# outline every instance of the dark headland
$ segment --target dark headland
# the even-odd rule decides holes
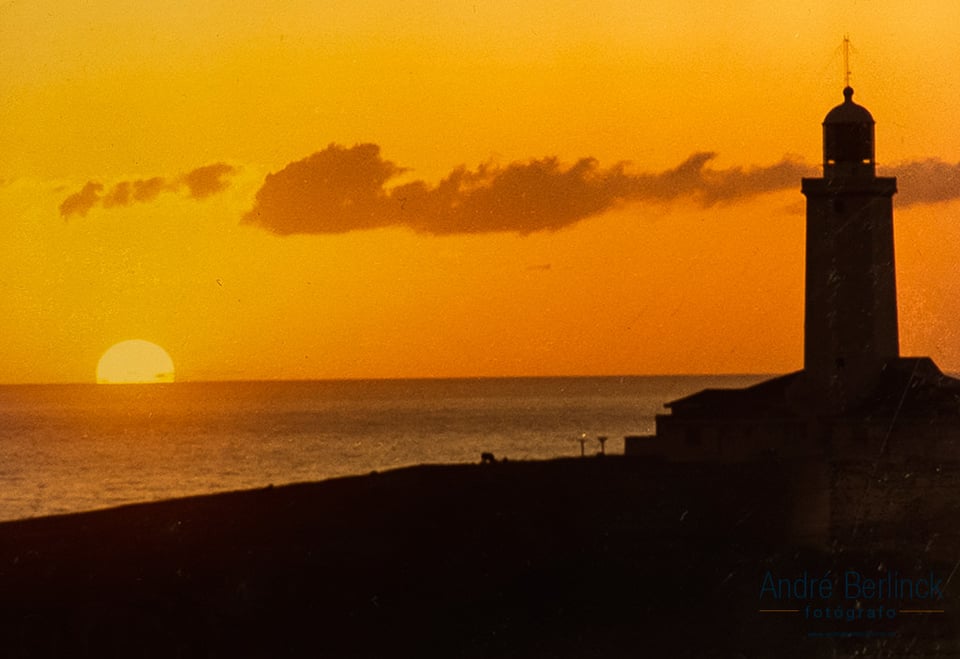
[[[847,465],[847,474],[866,476],[859,483],[874,484],[873,498],[897,507],[888,524],[824,528],[815,519],[819,482],[799,463],[679,464],[615,456],[550,461],[414,467],[365,476],[129,506],[107,510],[0,524],[0,634],[4,656],[236,657],[241,656],[382,657],[734,657],[959,656],[960,609],[951,578],[960,554],[957,502],[929,501],[914,479],[959,479],[937,465]],[[835,573],[936,575],[947,583],[939,614],[901,614],[896,620],[839,622],[804,620],[801,613],[760,613],[771,601],[759,597],[765,573],[794,579],[828,571]],[[837,605],[867,607],[880,603],[865,599]]]

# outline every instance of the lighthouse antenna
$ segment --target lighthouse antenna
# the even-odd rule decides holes
[[[842,48],[843,50],[844,78],[844,86],[849,88],[851,75],[850,66],[850,55],[851,47],[849,35],[845,34],[843,38]]]

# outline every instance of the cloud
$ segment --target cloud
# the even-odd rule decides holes
[[[952,164],[936,159],[925,160],[903,163],[893,168],[885,169],[882,174],[898,176],[898,193],[896,197],[898,206],[904,207],[919,204],[935,203],[954,200],[960,198],[960,163]]]
[[[155,177],[130,181],[122,181],[115,184],[103,195],[104,185],[95,181],[90,181],[79,191],[67,197],[61,204],[59,208],[61,216],[68,218],[75,215],[85,216],[92,208],[99,204],[106,209],[129,206],[135,203],[144,203],[152,201],[164,192],[175,192],[186,187],[188,197],[198,200],[217,194],[227,188],[229,184],[224,178],[235,173],[237,169],[223,162],[201,167],[191,171],[176,179],[169,180],[163,177]]]
[[[160,193],[169,188],[164,178],[160,177],[155,177],[145,180],[138,180],[133,182],[133,200],[140,202],[147,202],[152,200],[157,197]]]
[[[99,183],[90,181],[80,191],[69,196],[60,204],[59,209],[62,216],[67,217],[74,215],[85,216],[93,206],[94,206],[101,200],[100,193],[103,189],[103,185]]]
[[[102,204],[104,208],[110,208],[116,206],[125,206],[130,204],[131,186],[131,182],[121,182],[114,186],[112,190],[102,198]]]
[[[279,235],[304,234],[330,234],[400,225],[424,234],[439,235],[509,232],[522,235],[560,229],[634,201],[663,202],[685,199],[706,208],[718,204],[740,203],[760,195],[783,190],[798,190],[801,177],[819,175],[819,168],[789,157],[767,166],[714,168],[715,152],[696,152],[674,167],[658,172],[636,172],[624,161],[605,168],[591,157],[566,165],[554,156],[502,165],[487,163],[472,169],[461,165],[435,184],[419,180],[390,185],[408,170],[382,157],[376,144],[360,144],[350,147],[333,144],[266,177],[243,221]],[[185,191],[186,196],[199,201],[224,191],[237,168],[220,162],[200,167],[173,179],[158,177],[116,183],[106,192],[103,184],[92,180],[60,203],[61,216],[84,216],[98,204],[106,209],[148,202],[165,192]],[[884,169],[880,173],[899,177],[898,205],[902,207],[960,199],[960,165],[929,158]]]
[[[706,184],[699,191],[701,202],[707,206],[717,203],[733,202],[758,195],[791,188],[799,190],[801,177],[819,176],[819,168],[811,166],[794,159],[786,158],[779,162],[769,166],[744,169],[737,167],[724,170],[709,170],[701,169],[699,173]]]
[[[791,158],[767,167],[715,169],[708,167],[716,155],[709,152],[695,153],[674,168],[654,173],[633,173],[624,162],[603,169],[594,158],[585,158],[566,166],[553,156],[504,166],[485,164],[473,170],[460,166],[435,185],[419,180],[388,188],[388,182],[406,170],[381,157],[378,145],[362,144],[347,148],[333,143],[325,149],[267,176],[243,222],[257,225],[278,235],[336,233],[390,226],[404,226],[421,233],[436,235],[499,232],[528,233],[562,228],[630,202],[647,200],[664,202],[686,197],[704,206],[743,200],[757,195],[799,185],[800,177],[815,174],[815,169]]]
[[[190,196],[195,199],[202,199],[223,191],[230,184],[223,180],[224,176],[231,175],[236,172],[235,168],[225,163],[220,162],[198,168],[184,175],[181,180],[188,188]]]
[[[472,171],[462,168],[456,170],[434,187],[419,181],[395,187],[390,193],[391,209],[402,209],[388,216],[419,232],[439,235],[460,233],[511,232],[523,234],[546,230],[556,230],[619,204],[630,196],[631,179],[624,173],[622,164],[603,171],[594,159],[583,159],[568,167],[562,166],[556,158],[546,158],[523,163],[515,163],[502,168],[486,165]]]
[[[381,227],[395,222],[399,209],[384,187],[387,181],[405,171],[389,161],[382,160],[377,145],[363,144],[348,148],[331,144],[327,148],[304,159],[289,164],[278,172],[267,175],[263,185],[257,193],[254,207],[244,218],[245,222],[257,224],[275,233],[283,235],[303,233],[341,233],[354,230]]]

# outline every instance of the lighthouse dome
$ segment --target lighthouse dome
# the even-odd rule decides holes
[[[843,89],[844,98],[844,102],[829,111],[824,120],[823,124],[866,124],[873,125],[875,122],[870,112],[864,107],[852,101],[854,90],[848,86]]]

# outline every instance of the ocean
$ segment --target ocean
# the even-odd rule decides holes
[[[315,480],[417,464],[479,462],[481,452],[492,452],[498,459],[527,460],[580,455],[582,437],[588,455],[599,451],[598,436],[607,436],[606,453],[622,453],[624,435],[653,433],[655,416],[666,402],[708,387],[740,387],[754,383],[766,376],[633,376],[621,377],[186,383],[143,385],[4,385],[0,390],[0,521],[90,510],[131,503]]]

